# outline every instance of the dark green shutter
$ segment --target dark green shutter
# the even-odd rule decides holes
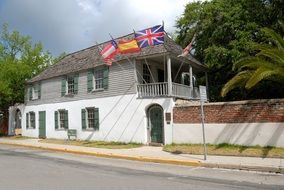
[[[61,96],[64,96],[66,93],[66,77],[64,77],[63,79],[62,77],[61,86]]]
[[[95,125],[95,129],[98,130],[99,130],[99,108],[94,108],[94,113]]]
[[[29,115],[30,114],[26,113],[26,129],[30,128],[29,127]]]
[[[42,98],[41,97],[41,83],[38,84],[38,90],[37,88],[38,92],[38,99]]]
[[[93,90],[93,84],[94,70],[89,70],[87,76],[87,91],[90,92]]]
[[[58,111],[55,111],[54,114],[55,125],[55,129],[58,129]]]
[[[82,126],[82,129],[86,129],[86,110],[84,109],[81,110]]]
[[[74,94],[77,94],[78,92],[78,86],[79,74],[76,74],[74,77]]]
[[[32,87],[30,87],[28,88],[29,94],[29,100],[32,100]]]
[[[68,110],[65,110],[64,115],[64,129],[68,129]]]
[[[107,66],[103,71],[103,87],[104,89],[108,89],[108,81],[109,69]]]

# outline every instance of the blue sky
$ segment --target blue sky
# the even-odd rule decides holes
[[[18,30],[21,34],[31,36],[34,41],[41,41],[46,49],[50,51],[53,55],[57,55],[63,52],[70,53],[93,45],[97,42],[100,43],[109,40],[109,32],[112,36],[117,37],[131,33],[133,29],[140,30],[157,24],[161,24],[163,19],[165,23],[165,31],[172,33],[175,31],[175,21],[184,12],[184,6],[191,0],[0,0],[0,24],[7,22],[11,30]]]

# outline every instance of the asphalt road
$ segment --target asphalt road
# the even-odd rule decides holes
[[[90,156],[86,156],[51,152],[35,149],[30,149],[4,145],[0,145],[0,190],[13,190],[17,189],[24,190],[45,190],[49,189],[56,190],[62,190],[66,189],[70,190],[99,189],[109,189],[113,190],[120,189],[124,190],[129,189],[139,190],[142,189],[159,189],[166,190],[175,189],[209,190],[240,189],[252,190],[271,189],[284,189],[284,176],[279,174],[260,173],[252,172],[190,167],[163,164],[147,163],[114,159],[99,158]]]

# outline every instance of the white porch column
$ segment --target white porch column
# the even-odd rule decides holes
[[[190,87],[193,88],[193,78],[192,71],[192,67],[193,66],[189,65],[189,69],[190,79]]]
[[[171,96],[172,94],[172,84],[171,69],[171,59],[169,55],[167,57],[167,75],[168,89],[168,95]]]

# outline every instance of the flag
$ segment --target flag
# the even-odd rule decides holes
[[[189,53],[191,51],[193,42],[195,41],[196,36],[195,33],[190,43],[183,49],[182,54],[178,55],[178,57],[186,57]]]
[[[112,65],[112,63],[114,56],[118,53],[117,49],[118,49],[117,43],[113,40],[111,40],[111,43],[107,44],[100,53],[102,56],[104,60],[107,65]]]
[[[122,54],[133,53],[140,52],[141,50],[138,46],[137,41],[134,39],[129,40],[123,39],[121,40],[119,40],[118,45],[119,52]]]
[[[163,44],[164,42],[164,29],[163,25],[159,25],[146,29],[136,32],[135,33],[135,39],[136,39],[138,43],[140,48],[143,48],[147,46],[154,45]]]

